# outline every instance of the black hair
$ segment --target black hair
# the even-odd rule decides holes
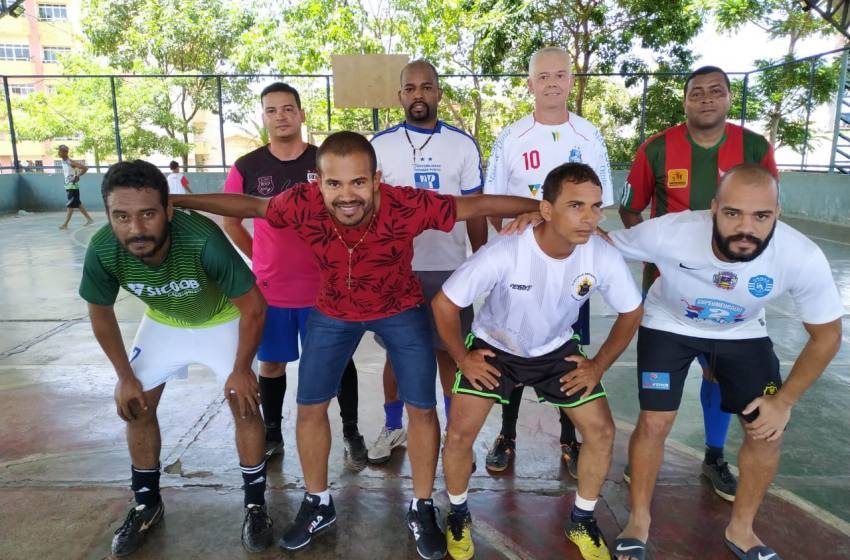
[[[339,156],[347,156],[356,153],[364,153],[368,155],[370,160],[370,169],[373,176],[377,170],[377,159],[375,151],[372,145],[365,137],[358,133],[347,131],[342,131],[331,134],[327,137],[318,149],[316,157],[317,167],[321,176],[322,172],[322,160],[325,154],[329,153]]]
[[[133,160],[120,162],[113,164],[104,175],[101,187],[101,193],[105,204],[108,208],[107,199],[109,194],[116,188],[134,188],[138,189],[147,188],[153,189],[159,192],[161,204],[165,209],[168,205],[169,192],[167,180],[163,173],[153,164],[143,160]]]
[[[730,79],[724,70],[716,66],[703,66],[691,72],[687,77],[685,82],[683,91],[686,96],[687,94],[688,86],[692,79],[698,76],[713,73],[721,73],[724,79],[727,89],[731,91]]]
[[[179,168],[179,165],[177,161],[172,160],[169,164],[169,168],[172,170],[175,170]]]
[[[564,182],[578,184],[586,182],[590,182],[599,187],[602,188],[600,179],[592,167],[584,163],[569,162],[556,167],[549,172],[546,177],[543,184],[543,199],[554,205],[561,192]]]
[[[278,92],[289,93],[294,97],[296,105],[299,110],[302,108],[301,105],[300,95],[296,89],[288,84],[283,82],[275,82],[266,86],[262,91],[260,95],[260,101],[268,94]]]

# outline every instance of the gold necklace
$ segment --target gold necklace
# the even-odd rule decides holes
[[[351,291],[352,267],[352,259],[354,250],[363,242],[366,236],[370,231],[376,216],[377,210],[373,210],[373,214],[366,230],[358,241],[353,246],[349,246],[340,234],[332,217],[331,218],[331,223],[334,231],[340,241],[346,249],[348,253],[348,262],[347,285],[348,290]]]

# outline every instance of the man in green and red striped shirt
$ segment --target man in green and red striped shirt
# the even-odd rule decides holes
[[[730,83],[725,71],[717,67],[704,66],[691,73],[686,80],[684,88],[684,107],[686,121],[655,134],[640,146],[627,179],[619,210],[624,225],[629,228],[643,221],[641,214],[649,205],[651,218],[672,212],[709,209],[719,181],[726,171],[740,163],[756,163],[765,167],[778,179],[772,146],[762,135],[726,121],[731,104]],[[720,391],[705,360],[700,358],[704,374],[701,392],[706,438],[706,452],[702,470],[720,496],[730,501],[734,500],[737,483],[722,455],[731,416],[720,409]],[[648,264],[644,266],[643,291],[645,295],[658,273],[656,266]]]

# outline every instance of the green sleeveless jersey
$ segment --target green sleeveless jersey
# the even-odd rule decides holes
[[[216,224],[211,220],[197,213],[174,210],[171,226],[171,243],[168,254],[161,264],[154,267],[146,265],[122,246],[109,225],[102,227],[92,238],[87,250],[79,292],[80,296],[89,303],[100,305],[113,305],[120,287],[137,296],[148,305],[147,315],[157,322],[178,327],[207,327],[227,322],[239,316],[238,310],[229,300],[246,294],[255,283],[253,274]]]

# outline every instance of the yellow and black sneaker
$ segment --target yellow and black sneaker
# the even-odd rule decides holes
[[[448,531],[446,532],[448,552],[454,560],[466,560],[471,559],[474,555],[474,546],[471,534],[471,516],[468,511],[464,514],[450,512],[447,519]]]
[[[575,522],[571,521],[569,525],[565,528],[566,537],[579,548],[583,559],[588,560],[610,560],[611,556],[604,538],[596,523],[596,519],[592,519]]]

